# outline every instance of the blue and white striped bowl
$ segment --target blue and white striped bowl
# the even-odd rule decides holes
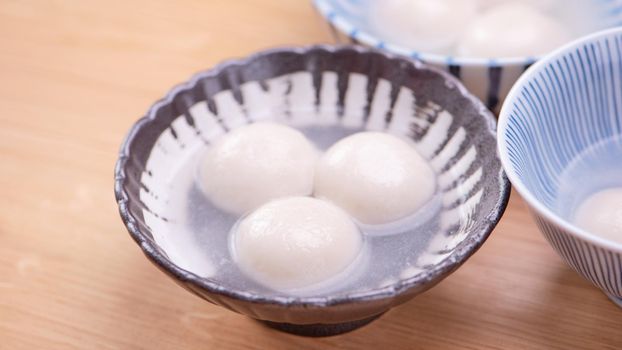
[[[528,203],[539,227],[546,238],[556,251],[572,268],[601,289],[616,303],[622,307],[622,244],[601,238],[572,224],[558,204],[565,200],[560,186],[563,172],[576,157],[591,146],[605,140],[622,136],[622,27],[594,34],[571,43],[540,60],[520,78],[507,97],[499,117],[498,144],[501,160],[507,174],[515,188]],[[573,178],[573,191],[582,192],[592,187],[598,187],[598,175],[589,173]],[[614,148],[607,151],[621,156],[621,149]]]
[[[371,1],[378,0],[313,0],[315,7],[328,24],[336,41],[340,43],[353,43],[387,50],[394,53],[418,59],[449,72],[463,81],[469,91],[483,101],[492,112],[497,112],[510,89],[523,72],[533,64],[539,57],[516,57],[495,59],[487,58],[455,57],[416,51],[379,39],[366,19],[365,7]],[[589,17],[597,19],[581,24],[589,27],[581,31],[587,33],[622,25],[622,0],[587,0],[593,3],[589,7],[590,12]]]

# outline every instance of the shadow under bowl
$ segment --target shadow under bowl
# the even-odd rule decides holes
[[[177,86],[150,108],[146,115],[133,126],[123,144],[115,172],[115,191],[121,216],[130,234],[150,260],[184,288],[212,303],[262,321],[278,329],[302,335],[329,335],[349,331],[368,323],[391,308],[430,288],[453,272],[482,245],[499,220],[507,204],[510,188],[496,153],[495,120],[491,113],[454,78],[447,74],[418,62],[370,49],[346,46],[313,46],[301,48],[287,48],[264,51],[244,59],[228,61]],[[220,278],[190,269],[178,256],[190,253],[164,243],[185,224],[184,219],[166,211],[168,195],[178,190],[174,178],[180,162],[191,153],[208,145],[215,139],[236,128],[260,120],[274,120],[296,126],[317,127],[336,126],[350,130],[367,130],[382,131],[409,138],[436,171],[442,203],[436,232],[425,254],[409,253],[419,269],[375,287],[307,297],[262,291],[254,287],[237,287]],[[214,237],[205,240],[208,247],[226,239],[228,228],[222,228]],[[229,254],[224,244],[221,254]],[[405,233],[417,236],[412,229]]]

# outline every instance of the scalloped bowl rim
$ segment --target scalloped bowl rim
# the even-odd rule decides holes
[[[136,224],[137,219],[130,213],[127,204],[131,200],[126,192],[123,184],[126,178],[125,167],[129,157],[129,146],[133,142],[139,130],[155,119],[157,112],[162,106],[172,102],[174,97],[179,93],[190,89],[203,79],[216,76],[223,70],[231,66],[243,66],[261,57],[280,52],[288,52],[304,55],[314,50],[320,50],[332,53],[342,50],[352,50],[358,53],[374,53],[382,56],[388,60],[400,60],[412,65],[419,70],[426,70],[442,76],[446,82],[456,87],[456,92],[475,107],[479,117],[483,118],[488,128],[482,131],[495,138],[496,122],[491,112],[454,77],[439,69],[426,65],[421,62],[371,48],[353,45],[312,45],[299,47],[281,47],[259,51],[246,57],[226,60],[206,70],[195,74],[188,80],[176,85],[150,107],[145,115],[134,123],[123,142],[115,168],[115,196],[123,222],[132,237],[147,257],[158,266],[178,279],[211,293],[253,303],[270,304],[282,306],[311,307],[322,307],[392,298],[402,294],[411,289],[428,284],[434,285],[460,266],[483,245],[503,215],[509,200],[511,185],[501,165],[497,176],[499,183],[499,196],[492,209],[482,222],[479,232],[472,233],[456,247],[454,252],[432,268],[407,279],[401,279],[390,285],[379,288],[371,288],[361,292],[345,293],[321,297],[307,297],[263,294],[227,288],[215,280],[201,277],[192,272],[182,269],[157,249],[147,236]],[[498,156],[495,151],[488,156]]]

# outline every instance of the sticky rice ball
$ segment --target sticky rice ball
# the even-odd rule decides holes
[[[578,226],[598,236],[617,242],[622,242],[622,187],[618,188],[612,188],[600,191],[587,198],[578,208],[575,215],[575,221]]]
[[[513,2],[505,2],[489,9],[477,17],[467,26],[466,30],[457,47],[457,54],[461,56],[476,57],[488,57],[492,58],[526,56],[536,56],[544,54],[572,39],[569,32],[558,20],[539,11],[535,8],[524,3],[515,1]]]
[[[370,2],[369,20],[377,33],[388,41],[409,48],[421,51],[431,51],[436,52],[447,51],[455,44],[464,28],[475,14],[477,9],[476,0],[387,0],[385,1],[374,1]]]
[[[234,259],[243,272],[254,280],[270,288],[278,290],[298,290],[324,282],[344,271],[358,256],[362,247],[362,235],[351,219],[344,211],[332,204],[312,197],[289,197],[275,200],[261,206],[240,221],[232,231],[231,244]]]
[[[480,9],[485,9],[509,2],[518,2],[532,6],[542,11],[548,11],[553,9],[557,5],[561,5],[560,0],[477,0]]]
[[[270,122],[258,122],[233,130],[219,139],[208,150],[203,160],[200,175],[204,191],[213,204],[225,211],[236,214],[241,214],[253,209],[270,200],[284,196],[307,195],[312,194],[314,170],[318,154],[316,149],[301,132],[287,126]]]
[[[406,217],[415,212],[431,199],[436,189],[436,179],[433,171],[423,157],[419,155],[411,144],[395,136],[379,132],[363,132],[346,137],[329,148],[319,161],[316,169],[314,195],[328,200],[343,208],[361,223],[368,224],[385,224]]]

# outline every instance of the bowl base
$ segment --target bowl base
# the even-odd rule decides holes
[[[384,314],[382,313],[365,319],[342,323],[334,324],[311,324],[303,325],[287,323],[282,323],[269,321],[259,320],[258,321],[270,327],[284,332],[301,336],[312,337],[322,337],[338,335],[352,331],[362,327],[370,323]]]
[[[622,298],[614,296],[608,293],[606,293],[607,297],[619,307],[621,307],[622,309]]]

